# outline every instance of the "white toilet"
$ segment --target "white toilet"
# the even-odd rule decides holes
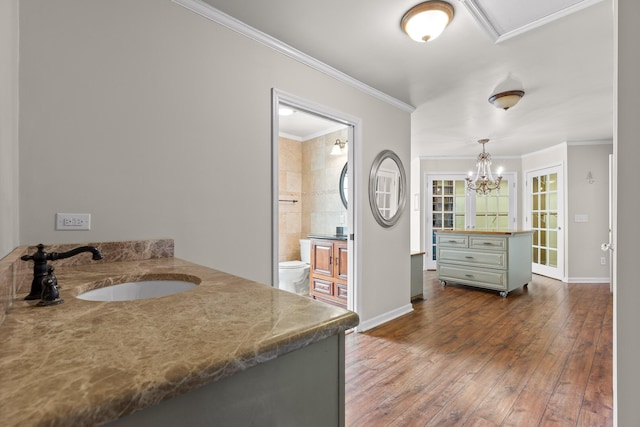
[[[304,239],[299,239],[300,249],[300,261],[285,261],[279,262],[279,288],[291,292],[302,295],[307,295],[309,291],[310,250],[310,240]]]

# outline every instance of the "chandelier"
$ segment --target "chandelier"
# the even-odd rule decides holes
[[[482,152],[478,155],[476,165],[477,170],[475,178],[472,178],[473,174],[469,171],[469,175],[466,179],[467,183],[467,190],[469,194],[474,191],[479,195],[488,195],[493,190],[499,191],[502,178],[500,168],[498,171],[498,175],[497,179],[494,179],[491,171],[491,155],[485,151],[485,144],[489,142],[489,139],[479,139],[478,143],[482,144]]]

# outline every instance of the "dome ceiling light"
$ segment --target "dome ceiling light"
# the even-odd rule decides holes
[[[401,28],[408,34],[410,38],[418,42],[425,42],[433,40],[441,34],[454,17],[454,9],[452,5],[444,1],[433,0],[418,4],[405,13],[401,21]]]
[[[511,90],[497,93],[489,97],[488,101],[496,107],[502,109],[507,110],[512,107],[516,105],[524,95],[526,93],[522,90]]]

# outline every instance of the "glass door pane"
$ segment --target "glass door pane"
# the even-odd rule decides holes
[[[455,230],[465,228],[465,186],[466,182],[462,179],[440,179],[432,181],[431,203],[432,207],[431,223],[432,233],[430,257],[434,262],[436,258],[436,252],[435,231],[440,229]]]
[[[509,229],[509,183],[508,179],[503,178],[498,192],[492,192],[487,195],[478,195],[472,192],[471,197],[475,197],[475,229],[487,230],[504,229]]]

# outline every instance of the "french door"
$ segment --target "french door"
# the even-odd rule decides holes
[[[509,229],[515,226],[516,215],[515,194],[516,179],[515,174],[504,174],[500,190],[485,196],[480,196],[473,192],[467,191],[466,174],[450,174],[446,175],[426,175],[426,191],[428,204],[426,207],[425,226],[426,233],[425,237],[426,269],[436,269],[436,249],[435,230],[454,230],[477,229],[487,230],[496,229]]]
[[[533,230],[532,272],[560,280],[564,280],[564,238],[562,226],[564,218],[563,213],[563,180],[562,165],[527,172],[528,214],[525,219],[525,224],[528,229]]]

